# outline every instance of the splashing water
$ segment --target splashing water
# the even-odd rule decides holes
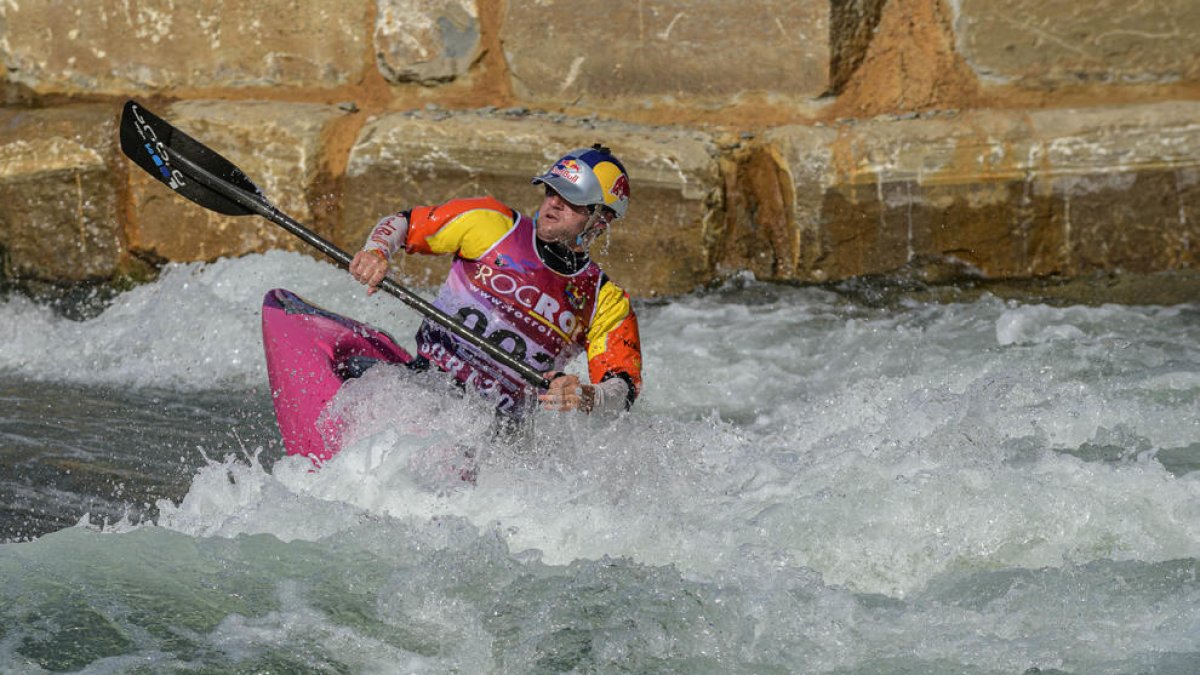
[[[718,291],[640,306],[647,386],[633,413],[611,419],[539,413],[530,437],[512,447],[489,441],[487,409],[437,382],[378,366],[343,388],[333,403],[351,423],[349,446],[317,472],[306,460],[282,457],[271,433],[250,430],[238,410],[270,408],[258,332],[258,306],[266,289],[284,285],[331,310],[371,322],[407,342],[420,320],[388,297],[367,298],[342,272],[299,255],[274,253],[205,265],[172,265],[158,282],[125,294],[97,318],[77,323],[17,297],[0,303],[0,377],[14,385],[14,401],[35,391],[122,390],[121,405],[83,404],[114,426],[130,418],[162,432],[77,439],[79,466],[136,453],[159,488],[154,521],[91,523],[0,546],[0,671],[177,672],[199,669],[364,672],[882,672],[1019,673],[1031,668],[1075,673],[1198,672],[1200,658],[1200,307],[1048,306],[983,297],[969,302],[875,307],[832,292],[740,282]],[[173,489],[155,457],[181,454],[181,417],[211,433],[202,457],[189,447],[185,482]],[[13,454],[45,433],[30,415],[4,416]],[[461,480],[468,463],[478,471],[475,486]]]

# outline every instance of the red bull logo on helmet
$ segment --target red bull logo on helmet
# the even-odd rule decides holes
[[[577,184],[581,178],[581,167],[577,160],[568,158],[564,158],[559,162],[550,170],[550,174],[564,178],[574,184]]]
[[[614,203],[628,200],[630,192],[628,177],[616,164],[609,162],[601,162],[592,168],[599,181],[604,192],[604,199],[606,204],[610,205]]]
[[[609,191],[615,198],[619,200],[628,199],[630,193],[627,175],[621,174],[614,182]]]

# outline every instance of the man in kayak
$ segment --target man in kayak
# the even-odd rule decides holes
[[[349,271],[372,294],[387,274],[391,257],[402,248],[408,253],[454,254],[453,266],[434,304],[464,325],[547,376],[549,388],[537,397],[544,409],[559,411],[608,412],[627,410],[641,390],[641,358],[637,320],[628,294],[613,282],[588,255],[590,245],[627,211],[630,191],[627,172],[608,149],[598,144],[569,152],[531,182],[543,186],[545,195],[538,211],[530,218],[490,197],[461,199],[430,207],[418,207],[382,218],[373,228],[363,248],[353,259]],[[519,419],[532,402],[528,385],[517,374],[428,319],[417,332],[418,367],[436,366],[491,400],[504,415]],[[567,363],[586,350],[590,384],[561,371]]]

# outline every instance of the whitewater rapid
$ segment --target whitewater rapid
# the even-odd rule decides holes
[[[1032,666],[1078,672],[1187,671],[1200,656],[1200,306],[1056,306],[984,296],[956,303],[903,302],[882,308],[830,290],[774,286],[742,278],[717,291],[639,304],[646,384],[634,412],[611,419],[539,414],[529,442],[514,448],[489,442],[482,405],[379,366],[343,389],[334,402],[352,423],[351,445],[317,472],[303,459],[255,460],[279,448],[211,447],[182,499],[160,501],[156,523],[91,524],[0,549],[0,573],[35,584],[81,571],[51,557],[67,552],[115,562],[87,573],[101,607],[123,606],[117,587],[157,593],[125,578],[116,561],[160,547],[168,553],[150,568],[189,605],[192,583],[235,594],[253,587],[271,611],[232,601],[188,634],[234,664],[291,649],[310,636],[319,659],[358,671],[388,672],[389,662],[412,672],[528,672],[554,653],[581,670],[653,665],[703,672],[1021,672]],[[340,271],[304,256],[277,252],[205,265],[169,265],[159,281],[123,294],[95,318],[75,322],[22,298],[0,302],[0,374],[28,382],[166,390],[181,398],[214,388],[268,398],[258,325],[260,299],[269,288],[286,287],[327,309],[372,323],[409,344],[420,318],[387,296],[368,297]],[[193,658],[133,629],[134,621],[118,611],[134,653],[175,668]],[[329,607],[338,594],[306,579],[334,576],[352,586],[351,571],[363,584],[344,602],[367,619],[351,620]],[[14,613],[7,613],[10,638],[0,637],[0,664],[24,663]],[[463,446],[478,451],[478,482],[473,488],[457,479]],[[192,568],[208,565],[231,570],[225,579]]]

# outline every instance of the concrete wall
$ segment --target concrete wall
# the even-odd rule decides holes
[[[743,269],[770,280],[825,281],[867,274],[918,274],[941,280],[966,275],[1011,279],[1117,271],[1194,270],[1200,248],[1200,7],[1190,0],[1149,3],[955,0],[615,0],[599,4],[563,0],[261,0],[257,2],[78,0],[0,3],[0,251],[5,278],[71,282],[109,279],[165,261],[203,260],[301,244],[266,221],[218,216],[176,197],[120,156],[115,125],[123,102],[132,96],[242,167],[282,209],[346,249],[355,250],[376,218],[398,209],[487,192],[527,210],[539,197],[527,180],[567,149],[603,140],[627,163],[632,179],[631,211],[597,253],[615,278],[638,295],[677,294]],[[402,258],[397,270],[419,285],[435,283],[446,261]]]

